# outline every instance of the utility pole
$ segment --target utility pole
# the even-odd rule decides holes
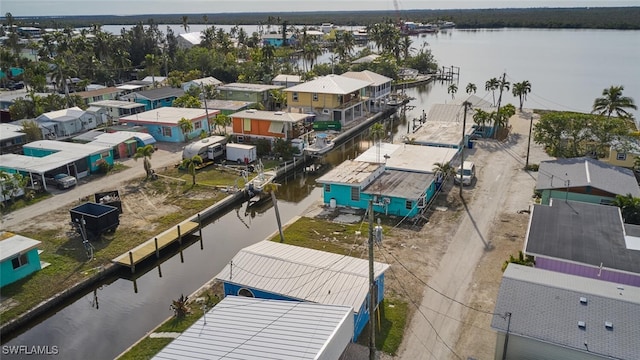
[[[212,135],[208,109],[207,102],[207,95],[205,91],[204,84],[202,81],[200,85],[202,92],[205,110],[205,112],[207,120],[207,124],[209,129],[208,134],[210,136]]]
[[[526,160],[525,170],[528,170],[529,161],[530,149],[531,136],[532,132],[533,114],[532,114],[530,118],[529,136],[528,139],[527,153]]]
[[[462,142],[461,151],[460,176],[460,181],[459,194],[462,199],[463,193],[463,180],[464,166],[463,168],[464,162],[464,149],[466,145],[465,142],[466,123],[467,111],[471,107],[471,103],[467,101],[463,102],[464,110],[463,122],[462,131]]]
[[[373,224],[374,220],[373,207],[373,199],[369,199],[368,209],[369,215],[369,236],[368,240],[369,254],[369,325],[370,329],[369,348],[369,360],[375,360],[375,324],[374,317],[375,302],[374,293],[375,289],[374,266],[374,233]]]

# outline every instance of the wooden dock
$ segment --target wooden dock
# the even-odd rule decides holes
[[[157,258],[160,256],[159,251],[174,242],[177,241],[181,242],[183,237],[200,230],[200,226],[199,223],[189,220],[187,220],[150,239],[125,253],[111,260],[115,263],[130,267],[132,273],[135,272],[135,266],[142,261],[155,254]]]

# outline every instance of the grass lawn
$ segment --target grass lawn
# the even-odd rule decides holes
[[[52,195],[49,193],[45,192],[43,193],[36,193],[32,199],[26,199],[24,196],[16,199],[12,202],[13,201],[9,200],[2,209],[3,214],[9,213],[25,207],[33,205],[41,201],[50,198]]]
[[[171,338],[151,338],[147,337],[140,342],[130,350],[118,359],[123,360],[138,360],[151,359],[174,339]]]
[[[376,349],[395,356],[401,344],[407,319],[408,308],[407,303],[399,300],[391,299],[384,299],[379,309],[380,310],[376,322],[376,328],[375,341]],[[357,342],[368,347],[369,331],[369,325],[366,325]]]
[[[80,237],[65,223],[57,229],[30,232],[26,231],[20,234],[42,241],[40,248],[43,252],[40,259],[51,264],[51,265],[23,279],[2,288],[2,297],[10,297],[17,304],[1,314],[4,323],[27,311],[48,298],[92,276],[103,266],[110,264],[112,259],[189,217],[221,200],[229,194],[219,192],[212,192],[210,188],[202,186],[175,187],[175,182],[163,179],[158,180],[144,182],[142,186],[148,191],[156,191],[160,193],[169,193],[165,201],[175,206],[177,210],[165,215],[150,219],[151,224],[145,230],[128,228],[121,225],[114,233],[103,236],[100,240],[91,241],[94,248],[94,260],[88,260]]]

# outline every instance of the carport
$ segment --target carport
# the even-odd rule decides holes
[[[50,173],[66,173],[77,178],[78,168],[77,170],[76,161],[85,159],[84,155],[76,155],[66,152],[60,152],[44,157],[35,157],[13,154],[8,154],[0,155],[0,169],[4,170],[11,173],[18,172],[24,175],[28,175],[31,184],[35,184],[34,180],[40,181],[46,191],[48,186],[44,180],[45,174]]]

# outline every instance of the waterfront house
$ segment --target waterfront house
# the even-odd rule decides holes
[[[37,117],[35,120],[42,127],[47,128],[50,135],[56,138],[65,138],[80,132],[96,128],[98,121],[94,115],[90,114],[78,107],[69,108],[45,113]]]
[[[186,82],[185,81],[182,85],[182,89],[186,92],[192,87],[196,87],[202,91],[204,87],[209,86],[217,87],[218,86],[222,84],[223,83],[219,80],[213,77],[206,77],[202,78],[196,79]]]
[[[617,195],[625,196],[630,193],[633,197],[640,197],[640,189],[632,170],[613,165],[590,158],[583,157],[579,158],[560,159],[540,162],[536,190],[540,192],[542,197],[542,204],[549,204],[551,198],[572,200],[599,204],[611,204]]]
[[[176,40],[179,47],[183,49],[189,49],[200,44],[202,41],[202,32],[198,31],[199,32],[194,32],[184,33],[178,34]]]
[[[624,359],[629,360],[637,359],[640,352],[640,342],[638,342],[638,324],[640,324],[640,288],[591,279],[513,264],[509,264],[503,275],[491,324],[492,328],[498,332],[494,359],[527,359],[554,360],[558,359],[577,360]]]
[[[204,315],[152,358],[157,360],[182,359],[193,359],[205,356],[212,359],[226,358],[299,359],[338,359],[351,341],[354,327],[352,308],[347,306],[325,305],[306,302],[260,299],[236,296],[227,296]]]
[[[301,83],[302,83],[301,77],[300,75],[280,74],[278,75],[272,79],[272,84],[276,86],[280,86],[286,88],[297,85]]]
[[[208,109],[219,110],[221,114],[228,115],[241,111],[253,106],[255,103],[244,101],[227,100],[211,99],[207,99],[206,102],[206,106]],[[201,104],[201,108],[205,109],[205,103],[204,100]]]
[[[552,199],[551,205],[533,205],[531,216],[524,246],[524,253],[535,258],[535,267],[559,272],[622,284],[640,286],[640,225],[624,224],[619,207],[556,199]]]
[[[460,150],[453,148],[425,146],[406,144],[393,144],[381,142],[371,147],[354,159],[358,161],[385,164],[386,170],[399,170],[399,171],[434,174],[434,168],[436,163],[447,163],[452,161],[458,154]]]
[[[268,299],[313,302],[318,304],[347,306],[353,309],[354,324],[353,341],[357,339],[369,320],[369,265],[368,260],[270,241],[262,241],[240,250],[215,278],[223,282],[225,296],[234,295]],[[374,262],[375,287],[374,302],[377,307],[384,298],[384,273],[389,268],[388,264]]]
[[[27,142],[26,135],[22,130],[23,130],[22,126],[12,124],[4,123],[0,123],[0,154],[16,153],[17,154],[22,153],[22,146]]]
[[[262,41],[263,45],[269,45],[275,47],[290,46],[295,45],[296,39],[296,35],[293,33],[287,33],[286,36],[280,33],[270,33],[262,35]]]
[[[273,109],[273,100],[270,91],[275,90],[282,89],[282,86],[263,84],[237,83],[231,83],[229,84],[221,85],[217,88],[220,100],[230,100],[250,102],[260,104],[266,109]]]
[[[310,116],[306,114],[291,113],[280,111],[261,111],[253,109],[248,109],[230,115],[232,122],[233,135],[236,136],[239,142],[247,142],[254,139],[266,139],[273,142],[277,139],[290,140],[302,136],[305,132],[305,120]]]
[[[371,82],[345,77],[340,75],[330,74],[283,90],[287,93],[287,104],[289,112],[294,112],[314,114],[317,121],[327,121],[340,122],[341,125],[345,125],[357,119],[365,116],[366,113],[364,93]]]
[[[93,107],[99,107],[105,109],[106,111],[107,124],[117,123],[118,119],[125,116],[133,115],[141,113],[145,111],[145,105],[140,103],[128,101],[112,100],[100,100],[102,101],[91,102],[89,105]]]
[[[371,54],[354,60],[353,62],[352,60],[352,64],[356,65],[358,64],[362,64],[371,63],[375,61],[381,56],[376,54],[375,54]]]
[[[215,117],[220,112],[216,110],[211,110],[188,108],[161,107],[153,110],[120,118],[119,123],[123,125],[132,126],[142,126],[147,129],[148,133],[154,137],[157,141],[176,142],[181,142],[190,139],[200,136],[202,131],[208,134],[213,126]],[[177,123],[183,118],[189,120],[193,125],[193,130],[185,135]]]
[[[39,270],[48,264],[40,262],[38,247],[42,242],[26,237],[6,232],[0,232],[0,288],[22,279]]]
[[[134,92],[121,96],[120,99],[123,100],[133,101],[137,103],[144,104],[147,111],[163,107],[168,107],[172,106],[174,100],[186,93],[181,88],[179,89],[167,87],[153,89]]]
[[[367,70],[363,71],[357,72],[351,71],[343,73],[342,76],[369,82],[369,84],[365,89],[364,94],[368,99],[369,110],[380,110],[382,105],[384,105],[391,94],[392,84],[393,79]]]

